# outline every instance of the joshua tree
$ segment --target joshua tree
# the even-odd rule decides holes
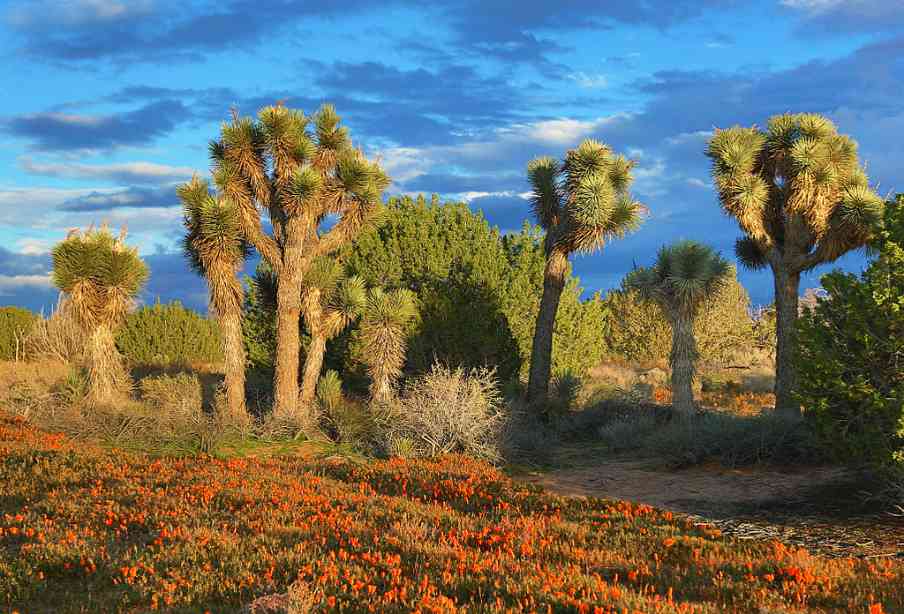
[[[417,314],[415,295],[410,290],[402,289],[386,293],[380,288],[372,288],[368,294],[360,329],[363,342],[362,354],[371,380],[370,392],[372,399],[378,402],[386,401],[392,396],[395,382],[401,374],[405,359],[406,344],[405,327]]]
[[[708,145],[707,154],[712,160],[714,179],[723,209],[737,220],[745,235],[736,242],[736,254],[743,265],[756,269],[770,266],[774,277],[776,312],[776,410],[786,415],[799,416],[800,408],[793,395],[796,384],[796,370],[792,359],[796,350],[796,328],[800,275],[822,263],[831,262],[847,252],[865,246],[871,236],[871,230],[882,217],[885,202],[868,186],[868,178],[859,163],[856,143],[849,137],[839,134],[831,121],[816,114],[785,114],[771,117],[767,129],[736,127],[716,131]]]
[[[303,279],[315,259],[329,254],[354,237],[379,209],[383,191],[390,181],[378,164],[367,160],[362,151],[353,147],[332,106],[324,105],[313,117],[313,135],[307,130],[310,119],[301,112],[278,105],[261,109],[257,119],[235,117],[222,127],[220,139],[210,144],[214,181],[229,204],[238,207],[243,237],[258,250],[276,276],[277,342],[274,387],[275,415],[297,421],[304,418],[298,399],[299,358]],[[320,226],[327,214],[338,216],[339,220],[321,235]],[[261,215],[266,215],[272,225],[272,235],[265,232]]]
[[[195,176],[191,182],[179,186],[177,192],[183,204],[185,228],[184,250],[194,270],[207,279],[210,304],[217,318],[223,339],[225,363],[226,410],[230,419],[245,423],[249,418],[245,405],[245,355],[242,328],[242,307],[245,294],[238,276],[248,251],[248,244],[241,238],[239,210],[222,199],[212,196],[207,182]]]
[[[84,232],[73,231],[52,250],[53,270],[52,277],[56,286],[68,296],[67,307],[87,336],[86,353],[89,381],[89,398],[97,402],[106,403],[114,399],[118,393],[126,392],[131,384],[114,340],[114,332],[121,323],[148,276],[148,269],[135,250],[125,245],[125,229],[115,238],[105,226],[99,230],[90,229]]]
[[[639,225],[643,207],[631,197],[628,190],[633,180],[631,173],[634,162],[613,153],[609,147],[594,140],[585,140],[576,148],[568,151],[562,164],[550,157],[535,158],[528,164],[528,177],[533,187],[532,208],[537,221],[546,232],[545,245],[546,260],[543,291],[533,339],[528,388],[528,400],[535,403],[544,401],[548,398],[554,326],[559,303],[566,280],[570,255],[574,252],[592,252],[614,238],[620,237]]]
[[[670,359],[673,407],[681,416],[690,417],[694,411],[692,384],[698,355],[694,333],[694,322],[704,303],[715,295],[732,277],[732,269],[728,262],[706,246],[692,241],[682,241],[671,246],[662,247],[655,263],[651,268],[635,268],[626,279],[626,286],[638,291],[641,296],[656,303],[670,324],[672,331],[672,343]]]
[[[318,258],[306,274],[302,298],[303,314],[311,340],[305,359],[300,398],[301,403],[310,404],[314,400],[322,366],[327,342],[339,334],[360,315],[365,305],[367,297],[365,285],[362,279],[356,276],[344,278],[341,264],[334,259]]]

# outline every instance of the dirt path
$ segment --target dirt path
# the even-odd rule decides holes
[[[592,496],[641,502],[689,515],[704,524],[714,525],[738,539],[776,539],[831,556],[895,557],[904,558],[904,519],[870,509],[851,510],[838,504],[856,496],[856,477],[841,468],[821,467],[783,471],[763,468],[729,469],[718,466],[707,466],[671,471],[640,460],[615,460],[592,466],[562,469],[525,476],[523,480],[540,485],[551,492],[568,496]]]
[[[741,507],[746,509],[757,508],[779,501],[789,501],[800,497],[802,492],[827,484],[833,484],[847,477],[846,471],[838,468],[811,468],[801,471],[781,471],[758,469],[728,469],[717,466],[707,466],[671,471],[657,467],[648,461],[634,460],[616,460],[594,466],[559,470],[528,476],[527,481],[536,483],[555,493],[573,496],[594,496],[635,501],[686,513],[698,514],[708,511],[714,512],[729,511]]]

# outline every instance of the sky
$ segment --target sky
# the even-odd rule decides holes
[[[180,250],[181,212],[174,187],[196,173],[208,175],[207,145],[234,107],[246,115],[278,100],[309,113],[325,102],[333,102],[358,145],[379,158],[394,180],[386,195],[437,193],[446,199],[467,201],[503,232],[518,230],[530,215],[525,167],[533,156],[558,156],[585,138],[597,138],[637,161],[633,194],[650,209],[641,229],[593,254],[574,258],[574,268],[587,292],[615,288],[631,266],[651,263],[659,246],[680,239],[702,240],[732,259],[738,225],[719,208],[703,148],[713,128],[766,123],[770,115],[786,112],[822,112],[856,140],[872,183],[883,196],[904,190],[904,0],[639,0],[631,2],[454,0],[410,1],[176,0],[0,0],[0,57],[5,58],[0,94],[0,303],[49,310],[58,296],[50,280],[50,249],[71,228],[106,223],[115,228],[125,225],[152,272],[141,302],[180,300],[193,308],[207,309],[205,283],[190,271]],[[769,272],[739,272],[756,305],[771,302],[772,282]],[[836,266],[858,272],[866,261],[861,254],[852,254],[805,277],[801,288],[819,285],[819,275]]]

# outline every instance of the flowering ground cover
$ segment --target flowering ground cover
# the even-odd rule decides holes
[[[332,462],[293,457],[215,459],[211,457],[153,458],[139,454],[93,448],[36,430],[20,419],[2,416],[0,430],[0,610],[21,612],[234,612],[261,595],[285,591],[292,582],[302,582],[317,600],[316,611],[373,612],[777,612],[820,611],[879,613],[904,611],[904,565],[889,561],[827,560],[774,543],[732,543],[713,530],[693,525],[649,506],[613,501],[561,498],[515,483],[490,466],[458,456],[429,461]]]

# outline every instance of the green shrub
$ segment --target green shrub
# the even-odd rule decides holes
[[[117,348],[133,364],[166,365],[212,364],[223,360],[221,337],[216,322],[182,306],[178,301],[166,304],[158,304],[141,308],[128,315],[116,338]]]
[[[24,340],[33,327],[39,316],[26,309],[13,306],[0,307],[0,360],[11,360],[22,359],[24,352]]]
[[[806,310],[799,321],[799,372],[798,396],[807,418],[826,445],[839,459],[865,462],[877,468],[904,473],[904,195],[900,195],[886,207],[884,227],[873,246],[876,256],[860,276],[835,271],[822,277],[822,284],[828,295],[812,309]]]
[[[533,331],[542,290],[544,261],[541,231],[526,224],[520,233],[503,236],[478,213],[474,213],[463,203],[440,203],[435,195],[430,203],[423,197],[392,199],[382,224],[357,239],[343,256],[349,273],[361,276],[369,284],[387,289],[408,288],[417,293],[420,313],[409,342],[407,372],[422,373],[430,370],[435,361],[468,369],[490,366],[494,368],[503,382],[528,372]],[[570,371],[580,375],[601,358],[602,311],[598,299],[582,302],[579,281],[570,276],[557,317],[553,357],[554,372]]]

